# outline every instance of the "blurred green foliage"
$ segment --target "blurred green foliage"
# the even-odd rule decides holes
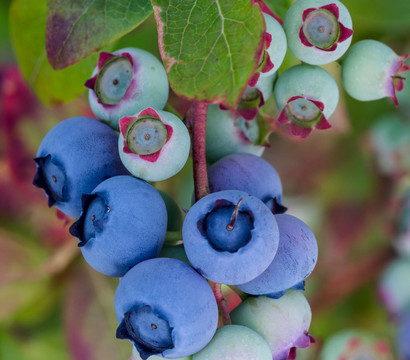
[[[3,91],[16,89],[5,81],[13,65],[18,63],[29,87],[41,102],[30,97],[22,98],[19,104],[23,109],[29,103],[35,103],[30,113],[16,114],[12,124],[0,119],[0,332],[0,360],[69,359],[124,360],[132,353],[129,343],[115,339],[116,323],[113,306],[113,297],[117,281],[96,273],[85,264],[73,238],[68,233],[68,224],[73,220],[57,217],[54,209],[49,209],[41,191],[32,187],[31,182],[35,170],[32,158],[41,139],[52,126],[66,117],[90,114],[83,85],[94,67],[96,54],[63,71],[54,71],[47,62],[45,54],[45,37],[46,1],[3,0],[0,4],[0,76]],[[281,176],[286,200],[291,204],[290,213],[299,216],[311,226],[318,239],[320,256],[317,268],[308,280],[306,292],[314,310],[311,331],[319,343],[307,350],[298,351],[298,358],[318,359],[318,352],[323,341],[337,331],[348,328],[364,329],[387,339],[394,348],[396,328],[379,301],[377,294],[378,277],[384,266],[372,267],[362,283],[341,295],[338,291],[344,284],[337,281],[352,281],[341,276],[348,269],[358,269],[368,255],[390,252],[390,233],[386,230],[394,213],[391,207],[396,195],[397,178],[382,173],[378,167],[368,143],[368,133],[379,115],[393,113],[410,122],[408,114],[400,108],[396,109],[389,99],[362,103],[351,98],[341,89],[342,97],[339,107],[331,119],[333,128],[325,133],[319,132],[302,142],[294,142],[275,133],[269,138],[272,146],[264,155],[276,168]],[[367,37],[387,42],[398,54],[410,53],[410,2],[406,0],[345,0],[354,21],[354,42]],[[142,25],[117,41],[114,48],[133,46],[145,49],[159,56],[155,19],[151,15]],[[189,208],[192,197],[192,164],[188,163],[182,173],[156,185],[175,198],[182,208]],[[290,1],[268,2],[276,4],[280,16]],[[340,66],[327,69],[340,80]],[[295,59],[288,53],[284,66],[294,65]],[[175,108],[183,108],[184,104],[172,96]]]

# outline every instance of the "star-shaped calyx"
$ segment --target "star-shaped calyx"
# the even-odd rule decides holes
[[[52,157],[49,153],[48,155],[42,157],[38,157],[34,159],[37,166],[37,170],[35,176],[33,180],[33,185],[44,190],[48,198],[48,206],[50,207],[54,205],[58,202],[63,202],[67,200],[67,196],[66,177],[64,170],[57,162],[53,161]]]
[[[162,121],[160,116],[153,108],[147,108],[142,111],[136,116],[125,117],[121,118],[119,124],[121,133],[124,138],[123,147],[123,152],[129,154],[137,156],[144,160],[155,163],[160,155],[162,148],[170,139],[173,132],[173,128]]]
[[[99,58],[97,68],[97,73],[91,78],[86,81],[85,86],[94,91],[100,103],[107,105],[116,105],[125,95],[130,87],[134,72],[133,66],[134,64],[133,60],[130,54],[125,52],[119,55],[115,55],[107,52],[101,52]]]
[[[263,36],[263,50],[261,59],[259,63],[259,65],[253,76],[249,79],[248,84],[249,86],[254,87],[257,83],[260,77],[260,74],[269,72],[270,70],[274,68],[274,64],[271,60],[268,50],[271,44],[272,40],[272,35],[267,32],[265,32]]]
[[[352,36],[353,30],[346,27],[339,21],[339,8],[335,3],[316,8],[309,8],[303,11],[302,18],[302,23],[299,32],[299,37],[302,44],[308,47],[314,47],[324,51],[332,51],[336,50],[338,44],[346,40]]]
[[[409,54],[404,55],[398,57],[398,59],[394,62],[389,75],[386,81],[387,94],[396,106],[398,106],[398,101],[396,93],[402,91],[404,87],[404,82],[405,78],[400,74],[410,70],[410,66],[404,63],[409,56]]]
[[[287,102],[280,114],[277,121],[283,124],[289,123],[292,135],[299,136],[304,139],[309,136],[313,130],[313,128],[320,129],[327,129],[331,127],[331,125],[327,120],[323,113],[324,109],[324,103],[322,102],[311,99],[301,96],[292,96]]]
[[[116,337],[120,339],[128,339],[136,348],[141,358],[145,360],[154,355],[159,355],[166,350],[174,348],[172,337],[172,328],[167,320],[156,314],[149,305],[145,305],[136,310],[129,311],[124,314],[124,318],[117,329],[116,333]]]

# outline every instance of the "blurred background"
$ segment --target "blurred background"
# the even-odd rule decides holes
[[[277,131],[269,136],[271,147],[265,150],[263,157],[271,162],[281,176],[284,190],[284,203],[289,209],[289,213],[302,219],[311,227],[319,242],[319,259],[317,267],[308,279],[305,293],[312,307],[313,317],[310,332],[318,341],[308,349],[298,351],[298,359],[320,359],[323,346],[334,340],[348,360],[349,349],[346,337],[334,338],[342,331],[349,330],[359,337],[370,355],[366,359],[397,359],[398,319],[410,302],[410,270],[388,270],[397,265],[410,263],[410,83],[399,95],[399,108],[388,99],[368,102],[359,102],[349,97],[340,85],[340,64],[334,63],[325,67],[337,80],[340,86],[341,100],[335,114],[329,119],[333,126],[330,130],[315,132],[304,141],[296,141]],[[50,128],[65,118],[82,115],[93,116],[88,105],[84,84],[95,65],[96,56],[91,57],[67,69],[55,73],[48,64],[44,48],[46,1],[37,1],[36,11],[25,11],[28,0],[0,0],[0,313],[0,359],[9,360],[66,359],[125,360],[131,355],[130,342],[115,339],[116,322],[113,305],[114,292],[118,281],[100,274],[87,265],[82,257],[76,241],[67,231],[72,219],[48,207],[44,193],[32,185],[35,169],[34,157],[41,140]],[[399,56],[410,52],[410,9],[408,0],[344,0],[352,16],[355,34],[353,42],[363,39],[377,39],[389,45]],[[155,22],[152,16],[136,30],[119,40],[111,48],[133,46],[145,49],[159,57]],[[169,180],[157,184],[177,201],[181,208],[189,208],[192,194],[192,166],[189,162],[182,172]],[[182,113],[188,105],[172,95],[171,102]],[[298,63],[289,53],[282,69]],[[390,298],[401,299],[392,305]]]

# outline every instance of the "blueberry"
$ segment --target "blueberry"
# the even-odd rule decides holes
[[[190,149],[190,138],[188,130],[182,121],[175,115],[165,111],[155,110],[151,108],[147,108],[135,115],[121,118],[120,123],[120,135],[118,141],[118,146],[121,160],[126,168],[135,176],[148,181],[161,181],[173,176],[181,170],[185,164],[188,158]]]
[[[406,258],[398,258],[389,264],[389,265],[384,271],[380,280],[379,291],[381,299],[391,316],[397,317],[407,309],[410,307],[410,287],[405,285],[406,283],[407,285],[410,272],[410,259]]]
[[[249,294],[258,295],[263,294],[267,296],[277,298],[281,296],[290,288],[303,288],[304,280],[313,270],[316,264],[318,253],[317,243],[314,235],[310,229],[305,223],[293,216],[285,214],[280,214],[275,216],[278,224],[280,237],[278,250],[272,262],[263,273],[248,283],[237,285],[240,290]]]
[[[408,308],[405,313],[403,313],[400,320],[398,333],[397,340],[397,352],[400,358],[404,360],[410,360],[410,311]]]
[[[323,65],[339,59],[349,48],[352,38],[352,21],[349,13],[346,7],[338,0],[297,0],[289,9],[284,18],[283,27],[285,31],[290,51],[300,60],[305,63],[313,65]]]
[[[277,72],[283,62],[287,49],[287,45],[286,36],[281,24],[271,15],[264,12],[263,13],[266,29],[264,34],[263,45],[264,47],[262,55],[258,68],[255,73],[251,78],[248,83],[251,86],[255,86],[262,78],[271,76]]]
[[[231,112],[226,110],[221,110],[217,105],[209,104],[207,112],[206,139],[206,156],[208,161],[212,163],[217,161],[226,156],[236,153],[250,153],[260,157],[265,149],[264,139],[261,139],[263,131],[263,119],[259,118],[252,121],[248,121],[241,117],[237,116]]]
[[[296,347],[304,348],[309,346],[313,339],[308,333],[311,320],[311,309],[306,299],[301,292],[294,290],[288,290],[284,296],[279,299],[273,299],[262,296],[256,297],[250,297],[236,307],[231,313],[231,319],[233,324],[242,325],[250,328],[262,336],[269,345],[274,360],[284,360],[294,358]]]
[[[271,96],[273,91],[273,84],[276,78],[276,74],[273,74],[269,76],[260,77],[258,81],[252,86],[247,86],[239,101],[236,111],[233,111],[233,114],[237,115],[237,117],[242,117],[246,120],[251,120],[255,119],[258,114],[259,110]],[[220,106],[222,110],[226,110],[221,104]]]
[[[65,120],[53,127],[46,135],[39,146],[35,160],[37,167],[37,171],[33,182],[36,187],[43,188],[48,198],[49,206],[55,206],[65,214],[78,218],[81,212],[81,197],[83,193],[89,193],[101,182],[109,177],[128,173],[122,164],[117,150],[118,136],[111,128],[95,119],[84,117],[73,117]]]
[[[274,89],[276,103],[280,113],[278,120],[279,123],[289,123],[291,134],[305,138],[312,132],[313,128],[320,129],[326,129],[332,126],[327,120],[333,113],[338,103],[339,97],[339,92],[337,84],[333,77],[325,70],[317,66],[307,65],[302,64],[292,67],[288,69],[279,76]]]
[[[155,56],[144,50],[130,47],[118,50],[111,54],[105,52],[101,53],[98,63],[92,74],[92,78],[87,81],[86,85],[89,89],[89,101],[91,109],[98,118],[106,122],[112,127],[117,130],[119,129],[119,119],[125,116],[129,116],[139,112],[148,107],[153,107],[160,110],[164,108],[168,98],[169,86],[166,72],[162,64]]]
[[[251,280],[263,272],[271,262],[276,253],[279,239],[279,234],[275,218],[268,208],[257,198],[241,191],[233,190],[227,190],[207,195],[193,205],[187,214],[184,221],[182,234],[187,257],[193,266],[206,278],[213,281],[226,284],[240,284]]]
[[[272,355],[268,344],[259,334],[247,327],[239,325],[226,325],[221,327],[216,331],[215,335],[209,344],[199,352],[193,355],[192,360],[225,360],[229,359],[242,360],[248,360],[252,359],[263,360],[272,360]]]
[[[359,359],[386,360],[393,359],[388,343],[385,340],[377,338],[374,334],[364,331],[355,329],[347,329],[339,332],[329,337],[325,342],[322,349],[320,358],[323,360],[335,360],[344,359],[348,360]]]
[[[71,234],[79,238],[81,251],[88,264],[101,273],[111,276],[121,277],[134,265],[144,260],[158,256],[164,242],[167,226],[167,214],[165,204],[157,190],[148,183],[130,176],[116,176],[102,182],[89,194],[83,195],[83,210],[78,221],[73,224],[70,229]]]
[[[267,161],[255,155],[242,153],[227,156],[218,161],[208,169],[209,183],[211,192],[216,192],[224,190],[238,190],[243,191],[258,198],[262,201],[275,213],[282,213],[287,210],[282,204],[282,186],[280,178],[274,167]]]
[[[388,113],[377,118],[371,127],[369,133],[370,144],[374,154],[376,164],[379,171],[388,176],[399,176],[410,171],[410,124],[407,119],[394,113]]]
[[[342,79],[343,85],[348,94],[354,98],[361,101],[366,101],[377,100],[388,96],[397,107],[398,101],[395,93],[404,89],[404,79],[401,74],[409,70],[410,66],[404,63],[409,55],[399,56],[388,46],[376,40],[362,40],[353,45],[349,50],[344,59],[342,65]]]
[[[286,37],[285,32],[281,24],[273,17],[268,14],[264,13],[263,14],[266,26],[266,32],[270,38],[269,45],[266,49],[267,54],[269,55],[270,61],[273,65],[273,66],[270,70],[265,72],[261,71],[260,77],[262,78],[270,76],[277,72],[280,67],[281,66],[287,51],[287,41]]]
[[[121,280],[116,291],[114,300],[115,310],[119,326],[117,330],[117,337],[123,339],[129,339],[137,349],[142,359],[146,359],[153,354],[173,359],[191,355],[202,349],[211,339],[216,331],[218,319],[218,310],[215,298],[206,280],[187,264],[179,260],[166,258],[157,258],[141,262],[128,271]]]

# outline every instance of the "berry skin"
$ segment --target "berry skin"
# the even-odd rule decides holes
[[[272,262],[264,272],[256,278],[245,284],[236,285],[240,290],[246,293],[256,295],[264,295],[274,298],[278,298],[284,295],[289,288],[295,288],[300,289],[305,279],[313,270],[316,264],[318,253],[317,243],[313,233],[305,223],[293,216],[285,214],[280,214],[275,216],[278,224],[280,237],[278,250]]]
[[[83,210],[79,219],[70,228],[70,233],[79,238],[81,251],[88,264],[98,271],[109,276],[121,277],[134,265],[144,260],[158,256],[165,239],[167,224],[167,214],[165,204],[157,190],[148,183],[130,176],[116,176],[102,182],[89,194],[83,195]]]
[[[269,77],[276,73],[280,67],[286,54],[287,48],[287,39],[282,25],[271,15],[264,12],[261,14],[263,14],[266,26],[266,31],[264,35],[264,49],[261,61],[258,68],[255,73],[251,78],[248,83],[252,87],[259,83],[262,78]]]
[[[376,40],[362,40],[353,45],[349,50],[344,59],[342,65],[342,79],[343,85],[348,94],[354,98],[361,101],[366,101],[377,100],[388,96],[397,107],[398,101],[396,96],[396,92],[402,91],[404,87],[404,80],[400,74],[409,70],[410,66],[404,63],[409,55],[399,56],[388,46]]]
[[[284,360],[295,357],[295,347],[303,348],[308,347],[310,343],[315,340],[308,334],[311,318],[311,309],[305,297],[301,292],[294,290],[288,290],[284,296],[279,299],[273,299],[262,296],[248,298],[231,312],[231,317],[232,323],[245,326],[250,328],[262,336],[269,345],[272,353],[273,360]]]
[[[337,84],[333,77],[325,70],[317,66],[307,65],[302,65],[297,65],[288,69],[279,76],[274,89],[276,103],[281,112],[278,118],[279,123],[290,123],[290,130],[293,135],[305,138],[310,135],[314,128],[319,129],[326,129],[332,127],[327,120],[333,113],[338,103],[339,97],[339,92]]]
[[[410,124],[406,118],[402,118],[396,114],[392,113],[388,113],[376,119],[375,123],[371,127],[369,136],[370,144],[375,156],[376,163],[380,171],[384,174],[392,176],[398,176],[410,171]]]
[[[261,336],[249,328],[239,325],[226,325],[219,328],[211,341],[207,346],[197,353],[193,355],[192,360],[225,360],[229,359],[242,360],[273,360],[269,346]]]
[[[349,360],[370,359],[375,360],[392,360],[392,355],[387,342],[376,338],[373,334],[362,331],[351,329],[353,330],[345,330],[335,334],[328,338],[325,342],[322,349],[320,358],[323,360],[338,360],[342,359]]]
[[[118,136],[111,128],[95,119],[86,117],[75,117],[64,120],[52,128],[43,139],[38,149],[35,160],[37,168],[33,183],[36,187],[43,188],[48,198],[48,203],[50,207],[54,205],[66,215],[78,218],[81,212],[81,197],[83,193],[90,193],[99,183],[108,178],[117,175],[122,175],[128,173],[122,164],[117,151]]]
[[[406,360],[410,360],[410,310],[408,309],[402,316],[400,320],[398,333],[397,340],[397,352],[400,359]]]
[[[207,113],[206,136],[206,154],[207,160],[213,163],[228,155],[236,153],[249,153],[257,156],[261,156],[265,149],[261,135],[263,132],[263,120],[258,118],[252,121],[248,121],[241,117],[236,116],[231,111],[222,110],[215,104],[208,105]]]
[[[243,191],[258,198],[265,203],[273,213],[284,213],[287,209],[282,204],[282,186],[280,178],[277,172],[269,162],[255,155],[242,153],[227,156],[218,161],[208,169],[209,184],[211,192],[216,192],[224,190],[238,190]]]
[[[305,63],[313,65],[324,65],[339,59],[348,49],[352,40],[352,21],[349,13],[346,7],[338,0],[331,1],[327,0],[297,0],[289,9],[284,18],[283,27],[285,31],[290,51],[300,60]]]
[[[129,360],[142,360],[135,346],[133,346],[132,355]],[[160,356],[152,355],[146,360],[163,360],[164,358]],[[175,360],[192,360],[192,357],[190,356],[186,356],[186,357],[174,359]]]
[[[129,339],[137,349],[142,359],[146,359],[152,355],[158,355],[172,359],[191,355],[202,349],[211,339],[216,331],[218,319],[218,310],[215,298],[206,280],[187,264],[175,259],[157,258],[141,262],[128,271],[120,281],[114,297],[115,310],[119,326],[117,330],[117,337],[123,339]]]
[[[389,313],[394,317],[398,317],[408,308],[410,308],[410,287],[407,286],[410,272],[410,259],[406,258],[398,258],[389,264],[389,265],[384,271],[380,280],[379,291],[380,297]]]
[[[155,56],[144,50],[130,47],[116,51],[111,54],[104,52],[100,54],[97,67],[93,70],[92,77],[85,84],[89,89],[89,100],[90,106],[94,114],[101,120],[105,121],[112,127],[117,130],[119,129],[119,119],[125,116],[130,116],[143,110],[148,107],[153,107],[160,110],[164,108],[168,98],[169,86],[166,72],[162,64]]]
[[[269,45],[266,50],[267,54],[269,55],[270,61],[274,66],[268,71],[259,73],[261,78],[270,76],[277,72],[280,67],[281,66],[287,51],[287,41],[286,36],[284,30],[282,26],[275,18],[268,14],[264,13],[263,14],[266,25],[266,32],[270,37],[270,41]]]
[[[175,115],[168,112],[148,108],[143,110],[134,116],[123,117],[120,121],[120,135],[118,141],[119,152],[121,160],[130,173],[139,178],[149,181],[162,181],[178,173],[183,167],[188,159],[190,148],[190,138],[188,130],[181,120]]]
[[[278,230],[275,218],[268,208],[257,198],[241,191],[233,190],[228,190],[207,195],[194,204],[187,214],[183,226],[182,233],[186,254],[193,267],[206,278],[213,281],[229,285],[240,284],[251,280],[263,272],[271,262],[276,254],[279,238]]]

